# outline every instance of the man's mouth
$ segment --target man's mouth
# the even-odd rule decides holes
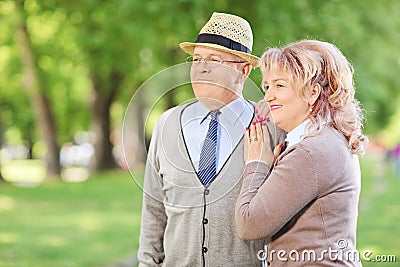
[[[200,78],[193,81],[194,82],[199,82],[208,83],[212,83],[212,80],[207,79],[203,78]]]

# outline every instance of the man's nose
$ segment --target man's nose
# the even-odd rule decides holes
[[[211,68],[210,69],[209,63],[207,63],[204,59],[199,63],[198,63],[197,67],[198,71],[203,72],[203,73],[206,72],[210,72]]]

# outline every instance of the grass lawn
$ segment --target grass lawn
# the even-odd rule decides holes
[[[392,267],[400,265],[400,174],[395,175],[393,166],[384,161],[382,157],[374,156],[370,156],[362,159],[361,163],[362,171],[362,187],[360,199],[357,241],[359,253],[370,251],[373,253],[368,257],[372,261],[363,261],[363,266],[377,266],[381,267],[388,266]],[[386,258],[386,262],[378,262],[379,258],[384,258],[388,255],[396,255],[396,262],[391,262]]]
[[[66,266],[70,267],[79,266],[108,266],[127,258],[133,258],[138,248],[138,241],[142,192],[127,172],[113,171],[95,175],[85,182],[79,183],[50,182],[37,187],[17,187],[10,185],[0,185],[0,267],[17,266],[59,267]]]
[[[10,184],[0,185],[0,267],[37,267],[67,267],[99,267],[110,266],[124,259],[135,257],[138,244],[142,191],[135,183],[128,172],[113,171],[95,175],[85,182],[79,183],[49,182],[36,187],[18,187]],[[361,160],[363,176],[358,227],[358,249],[362,255],[365,251],[372,251],[368,255],[372,262],[363,261],[364,266],[387,266],[392,267],[400,265],[400,177],[396,178],[389,165],[379,158],[371,156]],[[396,255],[397,262],[375,262],[377,255]]]

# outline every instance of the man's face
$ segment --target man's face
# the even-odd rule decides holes
[[[219,59],[223,60],[244,61],[244,60],[237,56],[229,53],[202,47],[195,47],[193,55],[193,58],[200,60],[200,63],[193,63],[192,65],[190,74],[192,86],[197,99],[208,107],[222,106],[227,104],[242,94],[242,87],[244,82],[247,77],[248,73],[243,73],[243,68],[250,63],[238,63],[224,62],[220,63]],[[208,63],[203,63],[205,58]]]

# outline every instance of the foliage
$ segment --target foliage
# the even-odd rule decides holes
[[[44,87],[51,101],[53,110],[56,116],[60,135],[58,139],[62,142],[69,141],[76,131],[87,128],[88,118],[87,112],[82,112],[85,109],[89,84],[84,74],[86,70],[78,60],[81,55],[71,40],[74,30],[71,26],[65,23],[65,12],[58,10],[51,12],[44,10],[34,1],[26,1],[26,8],[29,15],[28,25],[35,51],[38,55],[38,65],[44,75]],[[25,140],[29,139],[26,135],[34,133],[37,140],[32,111],[26,94],[21,87],[21,76],[22,72],[19,60],[19,56],[14,42],[15,38],[14,33],[16,11],[12,1],[2,1],[0,5],[0,10],[2,17],[1,35],[5,44],[0,47],[4,50],[4,64],[0,73],[0,85],[3,105],[2,110],[3,122],[6,123],[5,128],[13,126],[19,128]]]
[[[389,148],[393,148],[398,144],[400,143],[400,111],[398,110],[395,114],[391,116],[389,123],[381,134],[377,136],[378,141],[382,143],[382,145],[383,145]],[[399,107],[400,101],[397,101]]]
[[[400,17],[397,13],[400,8],[400,2],[395,0],[374,1],[370,0],[330,0],[326,1],[310,0],[291,0],[287,1],[273,0],[235,1],[225,0],[212,2],[205,0],[192,1],[184,0],[165,1],[97,0],[78,1],[44,0],[26,0],[26,10],[29,15],[28,28],[31,33],[35,50],[39,56],[38,64],[44,74],[45,88],[52,103],[52,107],[57,121],[59,144],[70,141],[78,130],[89,130],[92,122],[90,106],[93,77],[105,84],[105,88],[118,87],[114,105],[125,107],[137,88],[152,75],[170,66],[183,62],[186,55],[178,47],[179,42],[195,40],[198,32],[214,11],[233,13],[245,17],[252,26],[255,39],[253,53],[259,56],[267,47],[282,45],[299,39],[314,38],[334,42],[354,64],[357,95],[365,110],[367,134],[376,134],[385,129],[389,136],[394,126],[385,128],[396,111],[400,95],[396,87],[400,82],[399,69],[400,47]],[[21,68],[14,42],[15,12],[14,1],[6,0],[0,2],[0,89],[1,121],[5,130],[10,128],[19,129],[23,140],[38,139],[29,102],[21,87]],[[193,96],[190,92],[172,96],[173,102],[180,103]],[[120,127],[124,115],[120,112],[112,117],[114,128]],[[257,85],[261,82],[260,70],[254,70],[250,76]],[[116,71],[123,78],[120,84],[112,83],[112,76]],[[169,105],[161,106],[158,114]]]

